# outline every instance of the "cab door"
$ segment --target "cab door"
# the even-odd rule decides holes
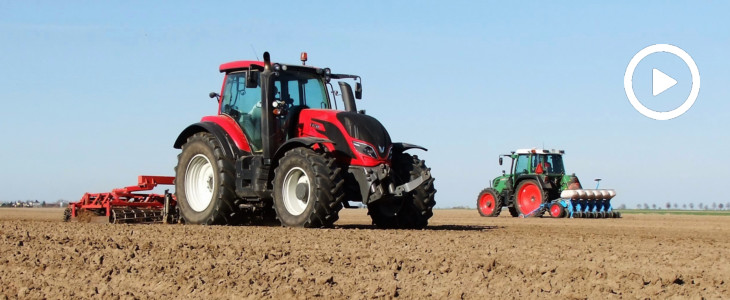
[[[220,109],[220,114],[226,115],[230,117],[238,123],[247,139],[253,152],[262,152],[261,125],[261,90],[260,86],[253,88],[246,88],[246,71],[227,73],[223,88]]]

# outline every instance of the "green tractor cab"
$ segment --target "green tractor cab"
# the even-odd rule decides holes
[[[551,217],[620,217],[618,213],[613,211],[610,204],[610,199],[616,195],[614,190],[583,189],[579,180],[574,174],[566,174],[562,157],[566,153],[562,150],[532,149],[518,149],[510,154],[500,155],[498,164],[502,165],[505,157],[511,157],[510,173],[505,172],[490,183],[492,187],[482,190],[477,199],[477,209],[482,216],[489,217],[498,216],[501,212],[502,208],[506,206],[513,217],[539,217],[549,210]]]

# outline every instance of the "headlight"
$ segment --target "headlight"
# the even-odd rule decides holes
[[[373,147],[367,144],[361,142],[355,141],[353,141],[353,145],[357,151],[363,154],[371,157],[377,159],[378,157]]]

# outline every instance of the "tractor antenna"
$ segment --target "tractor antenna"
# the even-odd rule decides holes
[[[253,44],[250,44],[252,50],[255,56],[257,61],[259,60],[258,55],[257,57],[257,52],[254,47]]]

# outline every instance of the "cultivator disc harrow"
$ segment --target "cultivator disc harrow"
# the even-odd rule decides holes
[[[176,214],[174,210],[176,203],[174,196],[166,190],[164,195],[149,193],[138,193],[152,190],[158,185],[172,185],[175,177],[161,176],[138,176],[138,185],[115,189],[108,193],[86,193],[79,202],[70,203],[64,214],[64,220],[68,221],[88,217],[105,218],[111,223],[176,223]]]
[[[112,223],[163,223],[163,213],[161,209],[153,208],[137,208],[121,207],[112,209],[112,213],[110,221]]]

